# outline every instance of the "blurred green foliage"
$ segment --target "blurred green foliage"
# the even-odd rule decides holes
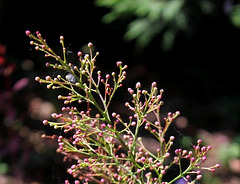
[[[160,35],[161,39],[161,44],[162,48],[166,50],[171,49],[172,46],[176,37],[180,32],[184,33],[191,34],[193,28],[196,24],[196,22],[200,20],[202,16],[213,13],[214,9],[214,5],[211,1],[205,0],[197,0],[199,1],[191,0],[95,0],[95,5],[102,7],[109,8],[110,12],[106,14],[103,18],[103,22],[108,24],[113,22],[117,20],[122,20],[128,23],[127,30],[124,36],[125,40],[136,40],[136,46],[139,48],[144,48],[155,38]],[[193,17],[194,21],[191,20]]]
[[[231,21],[233,24],[234,25],[239,28],[240,28],[240,3],[235,5],[234,5],[231,10],[230,17]]]
[[[228,165],[230,159],[236,158],[239,159],[240,157],[240,135],[239,135],[235,137],[229,145],[222,145],[219,150],[219,154],[218,154],[220,159],[223,164]]]

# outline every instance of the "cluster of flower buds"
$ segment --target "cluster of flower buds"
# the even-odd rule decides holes
[[[72,160],[73,163],[67,172],[77,179],[73,184],[79,184],[81,180],[86,184],[89,182],[100,183],[117,183],[121,184],[126,183],[132,184],[136,183],[140,184],[144,183],[151,184],[170,184],[183,177],[187,182],[191,180],[190,174],[196,174],[195,180],[200,180],[202,176],[202,169],[208,170],[214,172],[216,168],[220,167],[219,163],[211,167],[202,167],[201,165],[207,159],[206,154],[212,148],[209,146],[199,146],[203,142],[199,139],[191,151],[176,149],[173,156],[172,149],[175,136],[166,137],[166,133],[174,119],[180,114],[179,111],[172,113],[168,113],[166,118],[161,123],[160,113],[160,109],[163,104],[162,99],[163,90],[158,90],[156,82],[153,82],[149,91],[141,89],[141,83],[137,82],[134,89],[128,87],[128,91],[132,97],[131,101],[124,104],[131,111],[132,115],[128,119],[126,123],[121,116],[115,112],[110,112],[109,107],[113,97],[117,89],[122,86],[122,82],[126,79],[126,65],[123,66],[121,61],[117,61],[116,65],[119,69],[118,75],[114,72],[103,76],[101,71],[95,71],[96,58],[100,53],[92,54],[92,43],[87,44],[91,52],[83,56],[82,52],[78,52],[79,59],[75,65],[67,61],[66,53],[66,49],[64,45],[64,37],[60,36],[60,42],[62,46],[63,58],[59,56],[47,45],[46,41],[39,32],[36,32],[36,36],[29,31],[26,31],[26,35],[32,39],[30,44],[35,46],[36,50],[44,52],[46,57],[51,57],[55,59],[57,63],[46,63],[46,66],[63,71],[66,75],[59,75],[56,77],[47,76],[43,79],[37,77],[34,79],[38,82],[47,84],[47,89],[56,89],[63,88],[68,91],[68,95],[59,95],[58,99],[63,101],[62,113],[52,113],[52,121],[44,120],[43,124],[48,125],[56,129],[63,129],[65,134],[71,132],[71,137],[67,139],[65,135],[57,136],[50,136],[44,135],[43,137],[52,139],[58,137],[58,147],[57,151],[65,155],[64,160]],[[140,128],[145,129],[159,141],[158,148],[153,153],[147,149],[139,135]],[[164,181],[164,177],[174,164],[179,166],[179,175],[168,182]],[[189,165],[184,171],[181,165],[183,159],[189,159]],[[87,106],[80,105],[85,110],[79,110],[76,104],[83,103]],[[155,116],[155,122],[150,121],[149,114]],[[67,179],[64,184],[71,184]],[[92,111],[92,107],[96,108]]]

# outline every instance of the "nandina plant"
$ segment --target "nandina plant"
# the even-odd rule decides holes
[[[125,79],[127,66],[118,61],[115,65],[119,72],[113,72],[110,74],[103,75],[101,71],[96,71],[96,59],[99,53],[94,54],[92,50],[92,43],[88,44],[89,50],[89,54],[83,55],[81,51],[77,53],[79,60],[74,63],[67,61],[66,50],[64,43],[64,36],[59,37],[62,48],[62,56],[57,55],[48,45],[46,41],[38,31],[33,35],[30,31],[26,31],[26,35],[31,39],[30,44],[34,46],[36,50],[45,53],[46,58],[50,57],[55,59],[54,63],[47,62],[46,66],[61,71],[67,75],[58,75],[53,78],[49,75],[42,79],[39,77],[34,78],[37,82],[47,84],[47,88],[55,90],[63,88],[68,91],[68,95],[59,95],[58,99],[63,101],[62,113],[53,113],[52,117],[55,121],[44,120],[43,124],[48,125],[54,128],[64,130],[65,135],[42,135],[46,138],[57,138],[59,147],[56,151],[65,155],[64,161],[71,160],[72,166],[66,171],[76,179],[75,184],[82,182],[86,184],[90,182],[95,183],[127,183],[131,184],[136,183],[141,184],[145,183],[149,184],[153,183],[158,184],[170,184],[179,179],[183,179],[188,183],[194,183],[202,178],[202,170],[207,170],[213,172],[221,165],[217,164],[209,167],[201,167],[207,158],[207,153],[212,147],[202,145],[201,139],[189,150],[176,149],[172,151],[175,137],[166,135],[167,132],[174,119],[180,114],[179,111],[172,113],[170,111],[164,119],[160,119],[160,110],[163,104],[162,99],[163,90],[157,88],[156,82],[152,83],[149,91],[141,89],[141,83],[137,82],[134,89],[128,87],[128,91],[131,96],[131,100],[125,103],[126,108],[133,114],[125,119],[118,112],[111,112],[110,108],[113,98]],[[152,153],[143,142],[139,132],[142,128],[154,137],[158,142],[158,148]],[[176,173],[176,177],[166,180],[164,176],[173,166],[177,166]],[[155,116],[155,120],[153,123],[148,117],[150,114]],[[182,167],[184,159],[188,161],[188,166]],[[65,184],[70,183],[66,179]]]

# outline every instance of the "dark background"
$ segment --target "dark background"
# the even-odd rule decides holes
[[[28,99],[28,94],[39,96],[57,105],[57,102],[43,86],[39,86],[33,81],[36,75],[42,76],[46,71],[42,58],[29,44],[29,39],[25,34],[26,29],[32,32],[39,31],[52,47],[60,48],[59,36],[63,35],[70,51],[74,54],[89,42],[93,43],[100,54],[97,65],[106,72],[111,72],[116,62],[120,60],[129,66],[129,76],[125,84],[133,88],[137,81],[141,81],[144,88],[149,88],[152,81],[157,81],[159,87],[164,89],[165,111],[173,111],[180,110],[182,115],[187,118],[189,123],[197,129],[204,129],[210,132],[229,132],[233,136],[238,136],[240,128],[240,103],[239,83],[240,75],[239,70],[240,30],[230,22],[228,15],[224,13],[220,4],[218,13],[212,17],[202,17],[196,26],[192,35],[188,37],[182,34],[178,35],[171,50],[166,52],[162,50],[157,39],[152,41],[150,45],[143,51],[137,51],[134,46],[134,42],[125,42],[122,38],[126,29],[125,25],[104,25],[100,19],[110,10],[96,7],[92,1],[77,1],[69,0],[62,3],[47,0],[37,1],[25,0],[21,1],[11,0],[1,0],[0,9],[0,41],[7,49],[5,55],[7,62],[0,67],[6,67],[12,64],[14,68],[11,78],[12,85],[21,78],[26,77],[30,79],[28,87],[14,94],[11,101],[16,113],[15,117],[23,116],[21,125],[25,124],[32,130],[46,129],[38,121],[34,121],[27,117]],[[45,159],[42,169],[46,169],[48,173],[55,173],[57,177],[53,174],[45,178],[44,183],[51,177],[56,183],[64,181],[60,174],[56,174],[56,170],[54,164],[58,166],[55,161],[51,161],[54,151],[49,151],[49,156],[38,156]],[[1,94],[7,91],[11,91],[11,84],[7,85],[6,76],[1,75]],[[27,59],[31,59],[35,65],[31,70],[26,71],[21,68],[21,63]],[[1,148],[7,147],[3,141],[9,141],[11,137],[7,127],[1,125],[8,133],[2,134]],[[42,176],[33,172],[33,176],[25,174],[25,178],[41,181]],[[2,161],[9,163],[12,159],[2,153]],[[23,164],[24,169],[28,171],[34,168]],[[1,119],[5,120],[6,112],[1,111]],[[50,160],[53,166],[48,168],[46,159]],[[17,159],[21,153],[17,152],[13,157]],[[13,169],[10,163],[9,168]]]

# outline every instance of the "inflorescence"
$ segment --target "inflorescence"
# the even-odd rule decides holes
[[[79,60],[76,64],[71,63],[67,61],[66,53],[66,49],[64,45],[64,37],[60,36],[60,42],[62,46],[62,56],[57,55],[48,45],[46,41],[38,31],[34,34],[27,30],[25,34],[31,38],[30,44],[34,46],[35,50],[44,52],[46,57],[55,58],[55,63],[46,63],[47,67],[63,71],[68,74],[64,76],[59,74],[55,77],[47,76],[43,79],[36,77],[35,80],[40,83],[46,83],[48,89],[56,89],[65,88],[69,93],[65,96],[59,95],[58,99],[63,101],[62,113],[53,113],[52,116],[53,121],[44,120],[43,124],[48,125],[56,129],[64,130],[65,133],[71,133],[71,138],[67,138],[63,135],[57,136],[53,136],[43,135],[42,137],[49,138],[53,138],[57,137],[58,147],[57,152],[61,153],[65,156],[64,160],[72,160],[73,165],[66,171],[76,179],[75,184],[92,182],[97,183],[127,183],[132,184],[136,183],[140,184],[145,183],[149,184],[153,183],[158,184],[170,184],[181,178],[185,179],[186,183],[191,183],[202,178],[202,170],[207,170],[213,172],[220,166],[219,164],[209,167],[202,167],[201,164],[205,162],[207,158],[207,152],[211,150],[211,146],[202,146],[202,142],[200,138],[190,151],[179,149],[171,150],[174,143],[175,136],[166,137],[166,133],[175,118],[180,114],[179,111],[173,113],[169,113],[162,123],[160,115],[160,109],[163,104],[162,98],[163,90],[158,90],[156,82],[153,82],[149,91],[141,89],[141,82],[136,83],[135,89],[128,88],[128,91],[132,98],[130,102],[126,102],[125,105],[132,113],[126,121],[116,112],[110,112],[110,105],[117,89],[122,86],[122,82],[126,79],[126,72],[127,66],[118,61],[116,65],[118,69],[118,73],[113,72],[110,74],[103,75],[101,71],[96,71],[96,58],[99,54],[98,52],[94,55],[92,49],[93,43],[88,43],[90,54],[77,53]],[[142,128],[149,132],[159,142],[158,147],[155,153],[150,152],[143,143],[139,133]],[[174,164],[178,166],[178,175],[169,181],[165,181],[164,177]],[[182,167],[182,160],[188,160],[189,165],[185,168]],[[155,122],[151,122],[148,118],[149,114],[154,115],[156,120]],[[80,110],[77,104],[85,104],[84,108]],[[67,179],[64,183],[68,184]]]

